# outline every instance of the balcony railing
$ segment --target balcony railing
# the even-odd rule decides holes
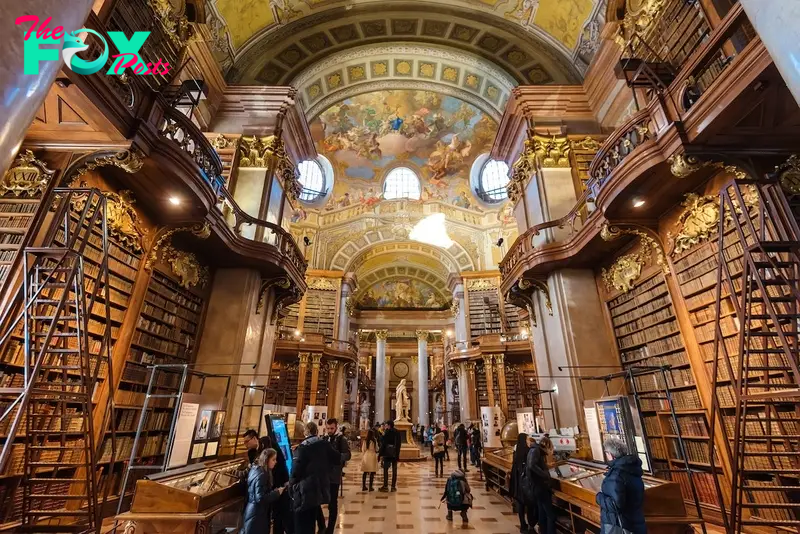
[[[587,186],[587,190],[592,188],[592,195],[595,199],[601,188],[606,184],[614,170],[640,145],[654,137],[651,118],[649,109],[644,109],[634,115],[605,140],[589,167],[589,173],[592,178],[591,187]]]
[[[157,126],[159,132],[161,136],[177,144],[179,148],[190,156],[202,171],[204,178],[217,196],[225,186],[222,163],[217,153],[208,140],[190,119],[172,107],[165,106],[163,115]]]

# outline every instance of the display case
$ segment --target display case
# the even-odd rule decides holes
[[[510,503],[512,498],[510,489],[514,450],[513,447],[504,447],[491,451],[487,451],[484,458],[481,463],[481,468],[484,474],[485,486],[488,491],[493,491]]]
[[[243,498],[242,486],[237,472],[247,465],[242,458],[220,462],[210,462],[203,464],[196,464],[147,477],[137,481],[130,511],[116,517],[120,525],[124,525],[126,533],[147,534],[159,532],[193,533],[198,532],[217,532],[225,528],[239,528]]]
[[[558,527],[568,532],[600,532],[600,509],[596,502],[596,494],[600,492],[605,475],[606,465],[578,460],[569,460],[550,469],[554,494],[554,505],[561,510],[558,519]],[[694,521],[687,516],[679,484],[647,476],[643,476],[645,490],[644,513],[649,533],[665,533],[676,534],[681,533]]]

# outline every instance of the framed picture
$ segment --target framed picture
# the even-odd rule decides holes
[[[209,427],[211,423],[212,411],[210,410],[203,410],[200,415],[200,419],[195,435],[195,442],[208,439]]]
[[[217,439],[221,436],[223,429],[225,419],[226,411],[216,411],[213,415],[212,423],[208,435],[208,439]]]
[[[192,448],[191,459],[203,458],[206,446],[206,443],[195,443]]]

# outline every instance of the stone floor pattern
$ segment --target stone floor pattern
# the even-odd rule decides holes
[[[398,491],[394,493],[381,493],[376,490],[382,483],[382,472],[376,473],[375,492],[363,493],[361,487],[360,458],[356,453],[346,469],[346,479],[344,483],[344,497],[339,499],[339,519],[335,533],[384,534],[409,532],[431,534],[467,530],[475,534],[516,534],[519,530],[516,516],[509,505],[495,493],[487,492],[476,468],[470,468],[468,478],[475,499],[473,508],[469,513],[469,524],[464,525],[456,512],[453,523],[445,520],[446,504],[437,509],[447,477],[457,466],[455,454],[451,455],[451,461],[445,461],[445,478],[434,478],[433,461],[413,463],[400,463],[398,467]]]

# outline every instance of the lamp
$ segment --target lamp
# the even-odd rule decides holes
[[[448,248],[453,245],[453,242],[447,234],[445,217],[444,213],[435,213],[424,218],[416,224],[409,234],[410,239],[423,243],[444,248]]]

